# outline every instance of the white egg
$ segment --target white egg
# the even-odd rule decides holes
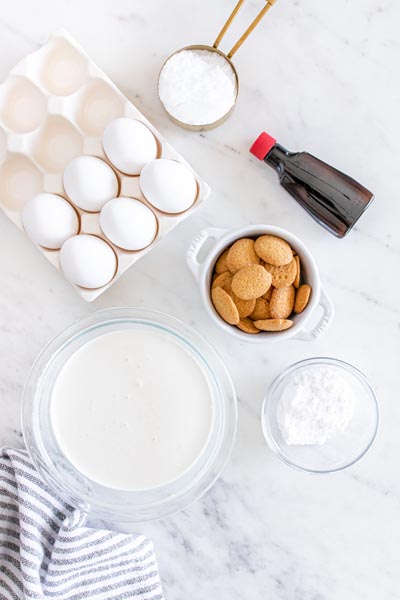
[[[70,203],[60,196],[50,193],[39,193],[28,200],[21,213],[22,224],[27,234],[33,241],[39,245],[49,249],[59,249],[66,240],[79,232],[79,221],[77,213]]]
[[[139,121],[130,118],[124,117],[111,121],[104,131],[103,138],[103,147],[106,154],[111,163],[120,171],[125,174],[132,175],[139,175],[145,164],[157,157],[157,143],[155,137],[148,127]]]
[[[77,206],[82,209],[89,212],[99,212],[105,203],[118,195],[119,185],[118,179],[112,168],[103,160],[93,156],[79,156],[72,160],[65,168],[63,178],[63,183],[65,191],[70,200]]]
[[[140,176],[140,187],[145,197],[153,206],[166,213],[180,213],[190,208],[195,201],[197,194],[197,183],[193,174],[188,167],[181,163],[174,160],[161,158],[149,162],[143,169]]]
[[[117,261],[115,253],[108,243],[101,239],[92,235],[82,234],[70,238],[62,245],[60,253],[60,265],[63,272],[67,279],[78,286],[92,289],[102,287],[112,280],[115,274],[117,267]]]
[[[112,200],[105,204],[100,214],[100,225],[102,230],[108,239],[117,246],[123,249],[133,251],[143,249],[152,243],[157,233],[158,224],[155,216],[151,209],[139,200],[125,197],[119,197]]]

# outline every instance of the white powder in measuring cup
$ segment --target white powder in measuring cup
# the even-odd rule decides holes
[[[165,64],[161,71],[159,79],[159,94],[161,101],[168,112],[176,119],[190,125],[204,125],[215,122],[226,114],[233,106],[236,98],[237,88],[235,73],[227,60],[218,53],[206,50],[182,50],[171,57]]]
[[[327,366],[321,367],[312,367],[293,376],[286,386],[279,401],[277,408],[277,422],[283,438],[288,445],[322,445],[334,436],[346,430],[354,414],[355,397],[351,385],[334,368]]]

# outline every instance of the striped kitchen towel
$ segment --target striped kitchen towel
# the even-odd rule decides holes
[[[163,596],[152,543],[145,536],[124,534],[84,527],[85,515],[58,498],[39,477],[26,452],[5,447],[0,452],[0,600],[42,599],[63,600],[122,600],[134,598],[138,600],[162,600]]]

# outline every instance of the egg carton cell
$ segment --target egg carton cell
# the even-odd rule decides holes
[[[84,56],[65,39],[61,37],[55,37],[49,41],[45,48],[45,57],[41,69],[41,83],[48,93],[58,96],[66,96],[74,93],[85,84],[88,76],[88,68],[87,61]]]
[[[16,212],[21,210],[26,202],[33,196],[43,190],[43,174],[33,163],[28,157],[21,154],[10,153],[0,166],[0,201],[5,209],[12,212]]]
[[[0,92],[0,116],[3,123],[11,132],[20,133],[27,133],[33,131],[40,126],[46,117],[47,107],[47,98],[37,86],[25,77],[10,77],[2,84]]]
[[[70,121],[60,116],[50,115],[42,126],[33,142],[32,151],[32,155],[35,161],[46,171],[52,173],[62,173],[66,165],[74,158],[82,153],[83,149],[83,142],[82,137]]]
[[[76,111],[76,122],[80,129],[86,134],[94,137],[102,135],[104,130],[108,123],[114,119],[123,115],[124,107],[124,100],[112,87],[105,82],[99,79],[95,79],[90,81],[82,91]]]

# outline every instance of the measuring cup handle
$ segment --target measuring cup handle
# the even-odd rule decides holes
[[[203,247],[207,240],[212,239],[216,240],[226,233],[226,229],[210,227],[201,231],[193,240],[187,252],[186,259],[189,267],[196,278],[198,280],[201,267],[203,262],[199,261],[197,257],[200,251]]]
[[[266,0],[266,3],[252,22],[245,31],[226,56],[230,59],[240,47],[262,19],[267,12],[277,0]],[[225,35],[235,17],[244,3],[244,0],[238,0],[238,1],[230,15],[219,33],[213,45],[214,48],[218,48],[221,41]]]
[[[334,306],[332,302],[322,287],[320,300],[318,306],[322,307],[323,313],[320,319],[316,325],[310,330],[306,329],[298,334],[295,338],[296,340],[307,341],[312,341],[317,339],[323,335],[329,328],[334,318],[335,312]]]

